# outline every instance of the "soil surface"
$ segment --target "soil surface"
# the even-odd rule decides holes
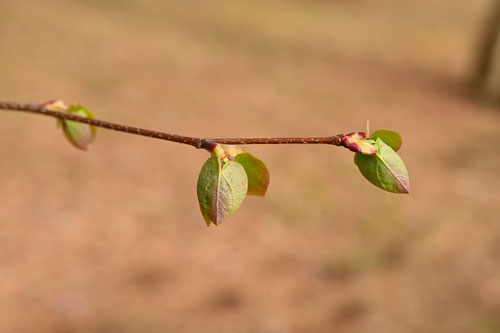
[[[199,211],[196,195],[197,174],[209,154],[186,146],[99,129],[96,140],[87,152],[77,151],[66,141],[54,118],[0,111],[0,332],[277,332],[500,332],[500,193],[499,108],[477,102],[467,91],[476,46],[491,0],[470,0],[234,1],[72,0],[25,1],[1,0],[0,7],[0,101],[41,102],[56,98],[83,103],[100,119],[169,132],[204,137],[271,136],[324,136],[364,130],[368,118],[373,129],[386,128],[401,132],[404,142],[400,153],[410,173],[411,195],[396,195],[379,190],[362,178],[348,150],[330,146],[249,146],[244,149],[265,161],[271,173],[271,185],[265,198],[248,197],[238,211],[221,226],[207,228]]]

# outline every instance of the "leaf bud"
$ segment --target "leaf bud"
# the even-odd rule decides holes
[[[94,140],[96,131],[95,126],[87,124],[69,120],[60,120],[60,124],[62,125],[63,131],[68,140],[76,147],[83,150],[87,150],[89,144]],[[71,105],[66,111],[67,113],[87,118],[93,118],[93,116],[89,110],[80,105]],[[49,107],[51,108],[60,107],[56,105],[51,105]]]
[[[70,108],[70,105],[64,101],[62,100],[51,100],[43,105],[43,108],[48,110],[53,111],[64,112]]]
[[[366,138],[366,133],[362,132],[353,132],[343,136],[341,140],[342,140],[342,145],[350,150],[354,152],[363,154],[368,155],[376,155],[376,150],[373,144],[370,143]]]

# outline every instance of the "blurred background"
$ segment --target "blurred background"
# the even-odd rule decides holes
[[[2,0],[0,4],[0,100],[37,103],[57,98],[87,106],[100,119],[181,134],[205,137],[269,136],[324,136],[364,129],[369,118],[373,129],[385,128],[400,131],[404,141],[401,153],[410,173],[412,194],[396,195],[378,190],[361,176],[349,151],[331,146],[250,146],[245,149],[265,161],[272,175],[266,198],[248,197],[238,211],[221,226],[207,228],[200,214],[196,196],[196,178],[208,154],[191,147],[99,129],[96,142],[86,154],[71,147],[52,118],[0,111],[0,332],[500,332],[500,199],[499,108],[476,97],[488,95],[471,89],[478,68],[487,22],[491,22],[494,0],[376,0],[264,0],[161,1],[145,0],[72,0],[24,1]]]

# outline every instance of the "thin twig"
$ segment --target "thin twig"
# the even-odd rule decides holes
[[[173,134],[151,130],[109,122],[97,119],[84,117],[73,114],[49,110],[42,104],[27,104],[11,102],[0,102],[0,109],[7,110],[28,112],[51,116],[60,119],[74,121],[112,130],[174,142],[190,145],[199,148],[207,149],[211,143],[245,145],[250,144],[328,144],[338,146],[342,146],[342,134],[326,137],[297,137],[275,138],[200,138]]]

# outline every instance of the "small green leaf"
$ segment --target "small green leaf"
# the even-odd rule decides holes
[[[377,140],[375,139],[379,138],[385,143],[389,146],[395,151],[399,150],[402,144],[402,139],[399,133],[393,131],[382,129],[374,131],[370,136],[370,139]]]
[[[245,170],[241,164],[233,161],[228,161],[224,162],[214,157],[210,157],[204,164],[199,175],[197,186],[197,194],[201,212],[207,224],[213,223],[217,225],[221,224],[226,218],[234,213],[239,207],[243,201],[246,195],[248,187],[248,179]]]
[[[354,161],[365,178],[378,187],[387,191],[395,193],[409,193],[410,186],[409,183],[409,179],[407,170],[402,160],[396,152],[392,148],[379,138],[377,138],[375,145],[377,151],[376,155],[366,155],[358,153],[355,154]]]
[[[63,131],[68,140],[76,147],[83,150],[86,150],[88,146],[94,139],[96,130],[95,126],[90,125],[74,121],[66,120],[61,120],[58,122],[62,125]],[[76,115],[81,116],[87,118],[93,118],[93,116],[89,110],[84,107],[80,105],[71,105],[66,111],[67,113]]]
[[[248,153],[240,153],[235,157],[235,161],[241,164],[245,170],[248,177],[248,190],[247,194],[261,196],[265,196],[269,183],[270,176],[267,168],[263,162],[259,159]]]

